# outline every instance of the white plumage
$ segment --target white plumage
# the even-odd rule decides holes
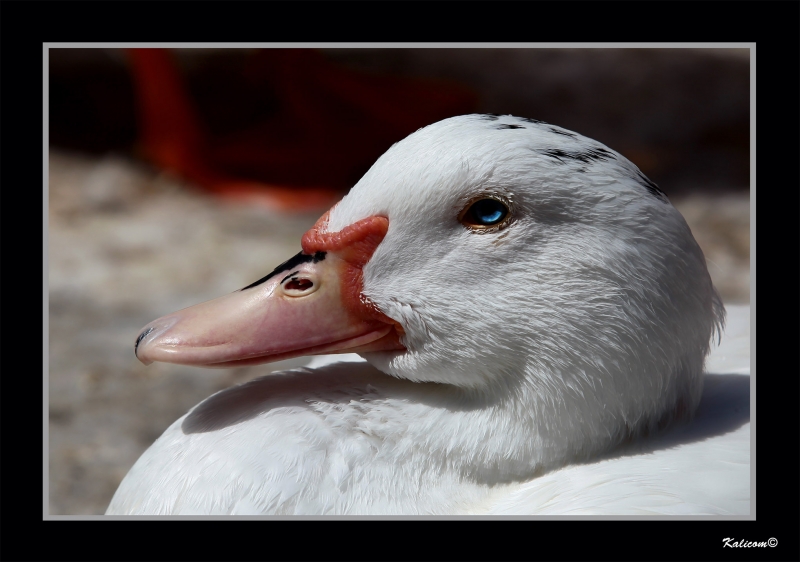
[[[748,377],[729,374],[707,377],[702,405],[695,422],[668,430],[674,419],[688,420],[703,395],[703,363],[724,319],[722,304],[712,286],[702,254],[684,220],[661,192],[621,155],[584,136],[540,122],[508,116],[471,115],[448,119],[420,130],[389,149],[316,228],[327,242],[376,216],[388,219],[388,231],[377,237],[357,278],[361,303],[394,324],[403,347],[359,351],[366,360],[327,364],[266,376],[211,396],[173,424],[135,464],[113,498],[107,514],[528,514],[749,513],[749,414],[742,411]],[[203,344],[203,360],[176,358],[201,314],[186,321],[188,331],[176,333],[177,315],[155,321],[140,337],[139,358],[203,364],[256,357],[249,338],[246,354],[207,357],[219,344]],[[737,309],[735,317],[738,357],[720,366],[749,374],[749,312]],[[503,204],[506,218],[485,228],[468,224],[474,204],[488,199]],[[274,299],[290,276],[278,275],[245,294]],[[289,266],[322,286],[310,257]],[[312,293],[288,303],[312,302]],[[341,251],[331,244],[328,263]]]

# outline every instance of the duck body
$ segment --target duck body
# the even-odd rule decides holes
[[[475,404],[444,385],[391,379],[366,362],[342,362],[316,368],[266,376],[214,395],[172,425],[142,457],[116,494],[125,501],[112,503],[112,509],[128,514],[391,514],[464,513],[487,498],[498,476],[494,473],[474,474],[475,483],[465,482],[460,473],[463,453],[482,445],[498,448],[501,444],[496,435],[465,432],[464,427],[498,427],[490,417],[498,408]],[[151,494],[125,493],[129,490],[151,489]],[[195,484],[186,490],[187,481]]]
[[[702,398],[693,418],[668,430],[612,449],[588,462],[569,465],[523,483],[509,485],[491,499],[487,513],[491,515],[659,515],[663,516],[708,515],[750,515],[750,313],[749,306],[733,306],[728,309],[725,333],[720,345],[713,350],[707,360]]]
[[[244,290],[164,317],[148,325],[137,341],[138,358],[210,366],[260,362],[310,353],[355,352],[367,359],[269,375],[213,395],[171,426],[136,463],[111,501],[108,514],[442,514],[512,512],[514,504],[529,513],[542,512],[526,489],[564,465],[589,460],[692,417],[703,394],[703,366],[712,339],[720,333],[725,313],[689,227],[663,194],[627,159],[597,142],[553,125],[511,116],[471,115],[448,119],[417,131],[385,153],[351,191],[303,237],[303,252]]]

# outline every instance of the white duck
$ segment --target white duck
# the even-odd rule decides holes
[[[537,121],[510,116],[472,115],[451,118],[421,129],[387,151],[345,197],[302,238],[302,252],[259,281],[235,293],[165,316],[147,326],[137,340],[138,359],[217,367],[260,363],[302,355],[356,352],[367,359],[269,375],[212,395],[176,422],[146,451],[122,481],[107,514],[382,514],[728,512],[749,509],[749,497],[740,498],[749,481],[749,445],[733,445],[739,496],[681,502],[681,493],[666,489],[664,497],[638,499],[633,486],[616,503],[597,500],[598,481],[634,483],[613,460],[637,456],[614,447],[641,438],[695,412],[703,390],[703,362],[724,321],[724,309],[708,275],[704,258],[685,221],[659,189],[623,156],[584,136]],[[653,466],[638,460],[642,474],[686,465]],[[584,463],[612,451],[605,460],[552,471],[571,463]],[[567,474],[567,484],[555,491],[560,474]],[[709,467],[708,455],[693,464]]]

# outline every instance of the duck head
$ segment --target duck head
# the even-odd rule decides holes
[[[327,212],[302,239],[302,252],[259,281],[235,293],[165,316],[145,327],[137,341],[137,356],[144,362],[159,361],[221,367],[264,362],[317,353],[358,352],[382,372],[411,381],[436,382],[498,395],[502,389],[536,396],[538,412],[582,411],[588,420],[608,415],[633,427],[641,419],[692,411],[700,398],[703,363],[713,336],[721,327],[725,312],[708,274],[703,255],[683,218],[662,192],[622,155],[589,138],[542,122],[510,116],[470,115],[451,118],[421,129],[390,148],[340,202]]]

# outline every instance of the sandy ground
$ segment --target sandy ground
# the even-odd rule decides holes
[[[210,370],[155,363],[146,368],[134,358],[133,343],[141,327],[161,315],[238,289],[257,279],[300,250],[299,239],[322,212],[303,216],[282,215],[259,208],[228,204],[197,194],[173,179],[123,157],[92,158],[51,151],[49,195],[49,514],[103,514],[120,480],[142,452],[176,419],[209,394],[263,373],[305,364],[304,359],[248,368]],[[725,195],[695,196],[671,201],[684,214],[708,260],[710,274],[727,303],[749,303],[750,221],[749,194],[740,192]]]

